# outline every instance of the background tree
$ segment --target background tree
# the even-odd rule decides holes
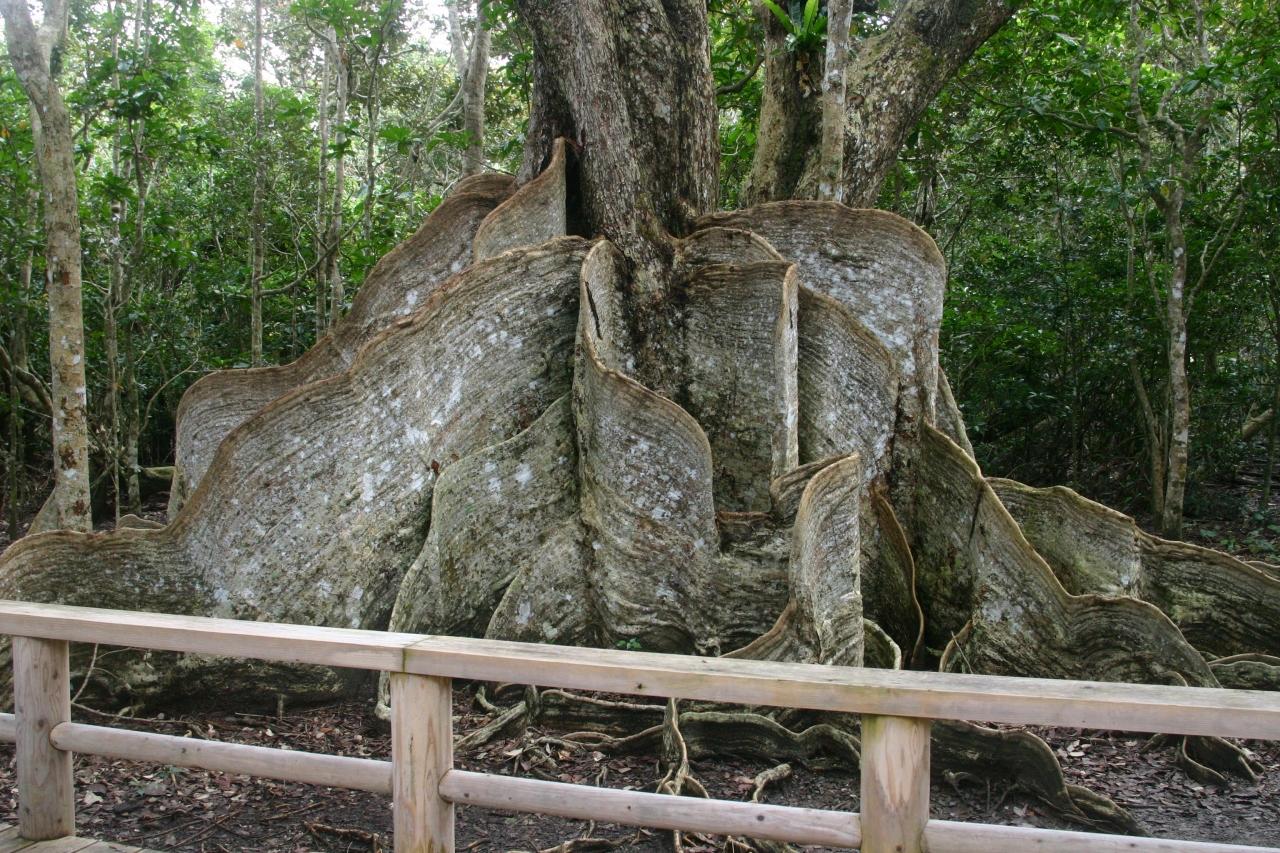
[[[49,296],[49,311],[54,490],[35,528],[90,530],[91,516],[88,444],[87,388],[81,288],[80,226],[70,118],[57,79],[67,27],[67,4],[62,0],[52,0],[44,5],[44,17],[37,31],[24,0],[6,0],[1,7],[11,62],[31,105],[31,125],[41,182],[46,240],[46,283]]]

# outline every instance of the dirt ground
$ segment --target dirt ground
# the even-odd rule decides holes
[[[89,756],[76,757],[78,833],[165,851],[390,851],[390,798],[372,794],[170,767],[147,766]],[[1280,743],[1249,743],[1266,770],[1258,784],[1236,781],[1224,787],[1199,785],[1174,766],[1172,748],[1144,750],[1145,738],[1115,733],[1037,729],[1050,740],[1071,781],[1103,792],[1131,811],[1152,836],[1280,846]],[[361,757],[389,758],[389,737],[368,703],[350,702],[273,716],[231,712],[114,721],[85,709],[76,709],[78,719],[170,734]],[[459,808],[457,834],[459,851],[671,851],[670,834],[553,818]],[[660,775],[656,755],[615,755],[543,745],[531,748],[531,737],[495,741],[455,757],[463,769],[651,791]],[[1073,829],[1015,789],[955,780],[936,767],[931,806],[935,818]],[[857,772],[816,772],[797,767],[789,778],[765,789],[764,802],[856,811],[859,805]],[[766,763],[720,759],[693,765],[696,776],[716,798],[750,800],[757,774],[770,768]],[[16,795],[12,745],[0,747],[0,821],[15,821]],[[488,717],[476,709],[470,688],[455,693],[456,730],[461,734],[479,727]],[[686,852],[723,850],[723,839],[685,839]]]

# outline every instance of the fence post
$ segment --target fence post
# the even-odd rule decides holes
[[[861,797],[860,816],[863,853],[923,853],[925,828],[929,818],[930,764],[930,720],[888,716],[864,715],[862,719],[861,763]]]
[[[70,698],[68,644],[64,641],[14,637],[12,644],[16,730],[16,753],[19,807],[18,812],[19,835],[33,841],[56,839],[74,834],[74,797],[71,753],[53,747],[49,735],[53,727],[70,719]]]
[[[450,679],[391,672],[390,679],[393,774],[394,844],[396,853],[454,853],[454,806],[440,797],[438,785],[453,765],[452,719],[452,692]]]

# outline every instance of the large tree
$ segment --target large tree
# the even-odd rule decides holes
[[[785,201],[716,214],[715,111],[702,0],[518,2],[535,43],[535,93],[523,173],[516,182],[487,174],[467,178],[415,234],[378,264],[333,332],[291,366],[211,374],[189,389],[180,412],[174,516],[168,527],[91,538],[63,532],[25,539],[0,558],[0,596],[241,617],[815,662],[1133,681],[1280,684],[1274,658],[1246,656],[1280,651],[1280,578],[1275,567],[1247,565],[1220,553],[1147,538],[1127,519],[1065,490],[1039,490],[982,477],[937,360],[945,265],[929,235],[894,215],[822,201]],[[962,725],[938,726],[943,760],[1011,774],[1062,813],[1079,821],[1132,826],[1112,803],[1064,784],[1052,755],[1037,739]],[[311,696],[349,687],[332,672],[189,660],[114,665],[133,693],[258,686]],[[669,714],[668,727],[703,746],[733,734],[741,749],[803,757],[824,750],[855,757],[849,722],[835,719],[795,732],[758,713],[704,714]],[[517,707],[514,713],[652,722],[650,711],[556,693]],[[1181,755],[1204,772],[1253,770],[1245,754],[1222,742],[1187,740]]]

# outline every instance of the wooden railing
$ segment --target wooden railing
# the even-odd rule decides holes
[[[1001,851],[1280,851],[1264,848],[941,821],[929,817],[929,721],[948,719],[1280,740],[1280,693],[877,670],[604,650],[7,602],[0,602],[0,634],[13,636],[15,714],[0,715],[0,740],[16,740],[20,833],[31,840],[51,839],[74,834],[72,754],[76,752],[379,792],[393,796],[395,851],[453,852],[456,804],[642,826],[888,853],[997,853]],[[451,682],[454,678],[862,714],[861,814],[730,801],[697,799],[475,773],[452,767]],[[70,720],[69,641],[386,671],[391,674],[392,752],[391,762],[229,744],[82,724]]]

